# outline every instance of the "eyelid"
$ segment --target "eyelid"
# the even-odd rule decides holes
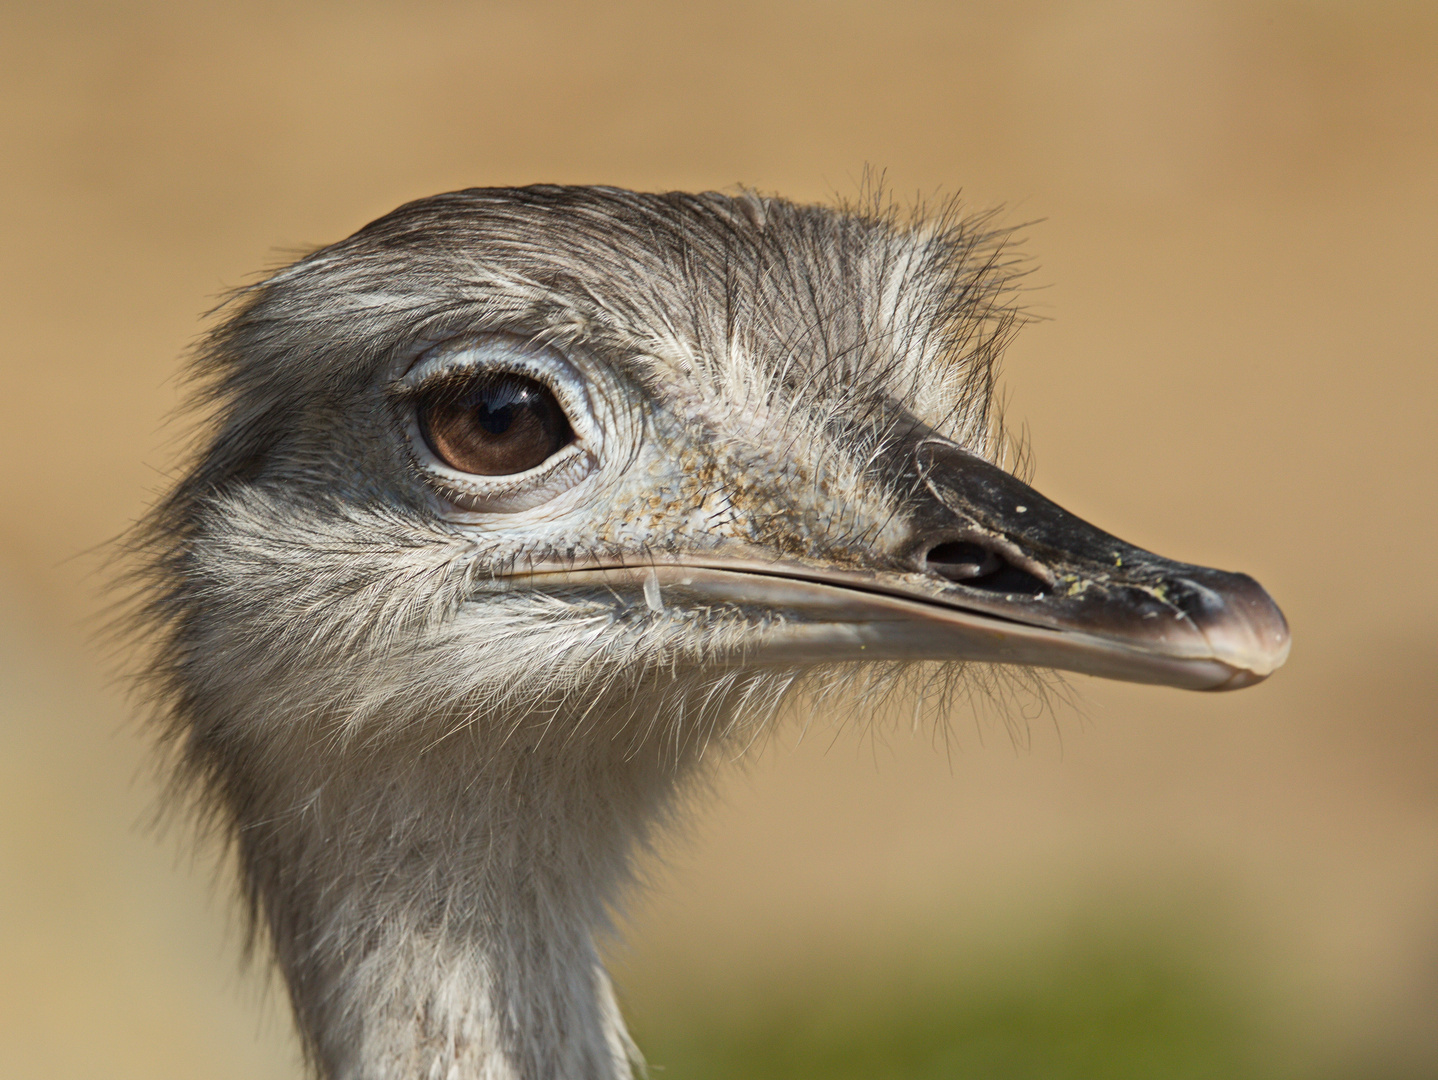
[[[398,381],[402,390],[418,390],[435,377],[471,369],[526,375],[548,384],[558,394],[585,386],[583,378],[569,361],[552,348],[510,334],[488,334],[441,343],[422,353]]]

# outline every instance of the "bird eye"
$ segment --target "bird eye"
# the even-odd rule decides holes
[[[419,429],[427,446],[443,463],[460,472],[486,476],[507,476],[536,468],[575,439],[571,424],[551,390],[539,381],[514,373],[457,374],[423,395],[418,410]]]

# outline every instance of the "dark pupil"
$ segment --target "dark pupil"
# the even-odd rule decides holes
[[[481,401],[476,405],[474,418],[476,423],[486,431],[495,435],[504,434],[514,422],[515,410],[515,404],[508,404],[492,409],[488,402]]]
[[[421,432],[433,452],[451,468],[479,475],[509,475],[536,467],[574,439],[567,418],[550,390],[539,381],[516,375],[483,375],[438,388],[420,407]]]

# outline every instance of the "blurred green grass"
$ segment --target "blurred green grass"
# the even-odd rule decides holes
[[[945,965],[939,956],[912,956],[889,967],[837,965],[827,972],[784,977],[766,986],[626,994],[626,1009],[653,1080],[808,1080],[929,1080],[972,1077],[996,1080],[1289,1080],[1297,1074],[1278,1048],[1280,1039],[1251,990],[1232,974],[1222,975],[1188,944],[1090,930],[1039,949]]]

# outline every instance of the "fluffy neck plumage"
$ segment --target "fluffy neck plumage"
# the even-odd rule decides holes
[[[628,1080],[633,1052],[593,943],[626,880],[630,857],[668,807],[698,758],[677,762],[653,746],[599,738],[565,739],[560,721],[543,738],[514,738],[498,752],[486,748],[474,727],[428,745],[328,748],[325,753],[289,754],[251,779],[237,823],[242,863],[268,925],[309,1049],[329,1080]]]

